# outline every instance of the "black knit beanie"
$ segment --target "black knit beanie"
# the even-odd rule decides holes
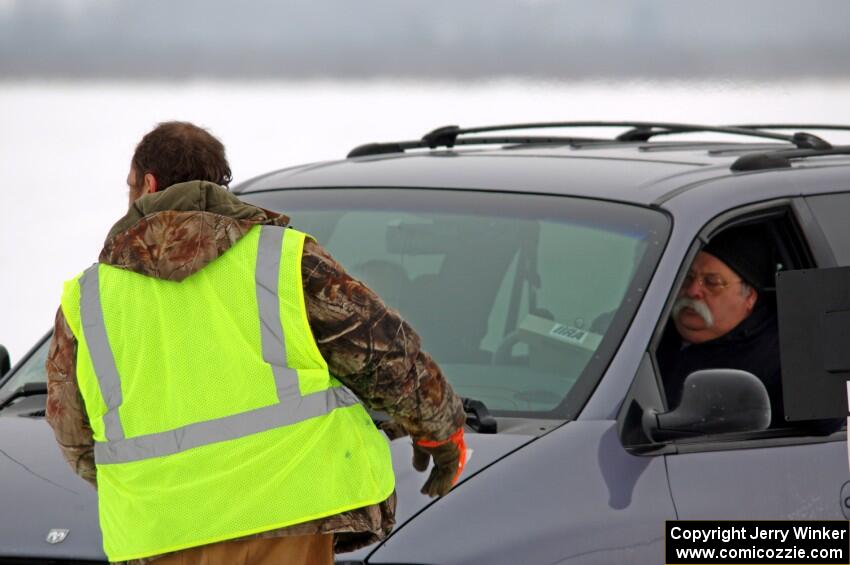
[[[710,240],[703,250],[724,262],[745,281],[758,290],[772,289],[775,283],[776,265],[774,249],[771,239],[763,227],[759,226],[744,226],[742,227],[729,229],[714,237]]]

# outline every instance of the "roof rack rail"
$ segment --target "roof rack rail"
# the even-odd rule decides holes
[[[823,156],[842,155],[850,155],[850,144],[840,146],[834,146],[829,149],[807,149],[779,150],[771,152],[759,152],[746,154],[738,158],[730,167],[731,171],[739,172],[783,168],[791,168],[791,159]]]
[[[431,140],[410,141],[382,143],[371,143],[358,146],[353,149],[347,154],[347,158],[351,158],[372,155],[396,153],[403,153],[406,149],[436,148],[441,146],[450,147],[464,145],[495,145],[518,144],[560,144],[593,143],[612,141],[607,139],[584,137],[536,136],[503,136],[499,137],[477,137],[466,139],[457,139],[450,145],[443,143],[435,143]]]
[[[830,130],[837,131],[850,131],[850,125],[832,124],[789,124],[777,123],[775,124],[736,124],[729,127],[732,127],[750,129],[776,129],[799,130],[822,130],[826,131]]]
[[[680,123],[625,121],[618,122],[604,121],[570,121],[509,124],[468,128],[462,128],[456,125],[444,126],[425,134],[420,140],[385,143],[371,143],[356,147],[348,154],[349,158],[362,156],[404,152],[408,149],[445,147],[449,148],[459,145],[516,143],[568,143],[572,140],[584,142],[603,141],[638,142],[647,141],[653,136],[692,132],[711,132],[780,140],[791,143],[801,149],[825,149],[831,146],[827,142],[813,135],[799,132],[792,135],[763,131],[755,127],[719,126]],[[612,139],[564,137],[474,137],[467,139],[458,138],[470,134],[527,129],[572,128],[601,128],[603,127],[630,128],[629,130]]]
[[[708,126],[681,124],[654,124],[656,125],[641,126],[620,134],[617,139],[623,141],[647,141],[654,136],[699,132],[711,132],[777,139],[790,142],[800,149],[828,149],[832,146],[826,141],[819,137],[806,132],[797,132],[791,135],[776,134],[764,131],[756,126]],[[799,129],[792,126],[772,129]]]

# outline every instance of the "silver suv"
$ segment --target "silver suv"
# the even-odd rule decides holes
[[[850,255],[850,146],[834,146],[812,133],[848,126],[770,124],[714,127],[687,124],[576,122],[462,129],[452,126],[435,130],[419,140],[363,145],[343,159],[277,170],[233,188],[244,201],[290,214],[294,226],[312,234],[350,270],[408,318],[455,388],[466,400],[471,457],[461,481],[449,495],[434,501],[418,493],[423,477],[411,469],[409,439],[392,441],[399,499],[397,527],[387,541],[338,558],[347,563],[659,563],[663,558],[663,523],[668,519],[843,518],[848,513],[842,488],[849,479],[844,429],[817,432],[792,420],[766,429],[767,391],[720,368],[694,379],[696,393],[669,407],[655,358],[687,268],[705,242],[733,225],[763,225],[776,249],[784,390],[792,392],[816,382],[819,394],[785,394],[786,414],[809,420],[845,415],[846,358],[812,348],[848,331],[840,315],[826,329],[818,324],[826,307],[850,310],[831,289],[847,284]],[[103,562],[94,491],[67,467],[44,420],[46,337],[0,380],[0,494],[5,511],[0,526],[0,562]],[[565,135],[586,127],[605,128],[616,136],[596,138]],[[703,132],[725,136],[724,141],[693,141]],[[517,135],[523,131],[544,129],[554,135]],[[736,418],[717,419],[717,398],[722,409]],[[808,288],[799,273],[819,282]]]

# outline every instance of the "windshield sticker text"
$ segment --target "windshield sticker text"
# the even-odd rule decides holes
[[[556,324],[550,331],[550,335],[554,336],[562,340],[579,344],[583,343],[587,335],[586,331],[573,327],[560,324]]]

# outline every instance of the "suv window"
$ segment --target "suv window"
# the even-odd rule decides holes
[[[850,193],[843,193],[808,197],[806,200],[819,223],[833,251],[838,266],[850,266],[850,224],[846,212],[850,207]]]
[[[572,412],[564,403],[579,380],[598,378],[613,348],[603,348],[606,339],[618,344],[625,326],[612,329],[618,312],[628,317],[636,300],[625,301],[639,269],[651,271],[660,249],[659,240],[666,231],[667,217],[653,210],[616,203],[552,196],[403,189],[293,190],[244,196],[245,200],[266,208],[283,210],[290,215],[294,226],[315,236],[347,270],[373,288],[389,305],[399,310],[422,337],[423,347],[438,362],[460,395],[481,400],[496,414],[558,419]]]
[[[659,370],[658,355],[659,346],[651,350],[656,362],[654,372],[650,363],[644,363],[639,371],[628,402],[625,407],[632,411],[623,414],[623,425],[621,429],[626,444],[632,447],[639,447],[648,440],[640,431],[640,415],[647,407],[665,411],[660,405],[661,401],[655,392],[647,393],[657,385],[659,392],[664,395],[664,379]],[[778,209],[759,223],[771,237],[778,269],[813,268],[806,258],[805,247],[790,209]],[[834,421],[819,421],[784,425],[780,419],[773,423],[771,430],[761,435],[799,435],[803,433],[819,434],[836,428]],[[770,373],[756,376],[762,380],[771,396],[772,409],[781,414],[781,388],[779,380],[773,380]],[[667,344],[680,339],[667,318],[661,321],[665,338],[671,338]],[[681,437],[677,443],[714,441],[720,439],[716,436],[704,436],[696,434],[686,439]],[[742,366],[723,366],[719,357],[716,364],[707,363],[697,368],[733,368],[742,369]],[[765,300],[775,303],[775,293],[771,290],[764,290],[762,295]],[[723,441],[748,438],[747,434],[726,434]],[[743,356],[735,362],[739,364],[751,357]],[[760,351],[752,351],[752,359],[756,360]],[[683,272],[690,267],[690,263],[681,265]],[[758,370],[743,368],[756,375]],[[704,359],[704,355],[692,357],[696,360]],[[666,410],[672,410],[676,406],[667,406]],[[679,289],[673,289],[678,296]],[[703,362],[695,361],[695,366]]]

